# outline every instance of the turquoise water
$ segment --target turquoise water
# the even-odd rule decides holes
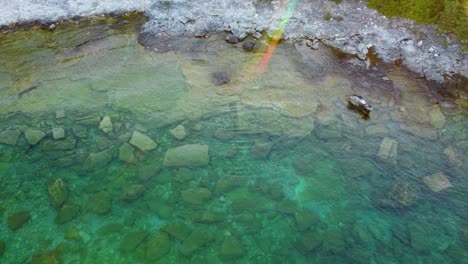
[[[385,75],[391,81],[383,81],[377,71],[357,72],[325,48],[314,51],[299,43],[282,43],[277,49],[267,71],[262,75],[254,74],[261,52],[244,52],[241,46],[232,46],[216,36],[205,39],[183,39],[170,42],[170,51],[161,52],[143,48],[136,42],[135,21],[126,24],[103,19],[78,26],[66,25],[51,33],[36,29],[1,35],[0,43],[0,69],[0,197],[0,253],[1,263],[466,263],[468,240],[467,184],[466,171],[467,133],[466,102],[461,95],[445,98],[431,91],[425,82],[400,69],[390,69]],[[375,107],[367,121],[345,107],[347,98],[354,93],[362,95]],[[213,73],[228,74],[230,81],[221,85],[213,84]]]

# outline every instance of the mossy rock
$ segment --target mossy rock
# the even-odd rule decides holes
[[[8,225],[11,230],[15,231],[20,228],[31,219],[31,215],[29,211],[20,211],[9,216],[8,219]]]
[[[305,208],[302,208],[295,212],[294,217],[295,215],[296,224],[297,228],[299,231],[303,231],[310,228],[319,223],[320,220],[318,216],[310,210]]]
[[[63,180],[59,178],[59,179],[50,180],[47,185],[49,197],[52,207],[56,208],[60,208],[62,205],[66,200],[68,196],[68,189],[67,185]]]
[[[87,208],[90,211],[97,214],[102,215],[108,214],[111,211],[112,207],[112,199],[111,195],[107,192],[106,191],[102,191],[97,193],[90,196]]]
[[[123,225],[119,223],[110,223],[102,226],[96,231],[96,234],[100,236],[107,236],[115,233],[119,233],[122,231],[123,227]]]
[[[154,261],[159,259],[169,253],[171,246],[171,242],[167,234],[161,231],[157,231],[155,234],[150,237],[146,245],[146,249],[145,256],[146,260],[150,261]]]
[[[239,240],[232,236],[228,236],[223,242],[221,248],[220,257],[223,259],[227,260],[236,259],[242,257],[244,254],[244,252],[242,244]]]
[[[124,236],[120,242],[120,251],[123,253],[129,253],[137,248],[148,236],[149,235],[147,231],[137,231],[135,232],[131,232]]]
[[[0,257],[3,256],[4,252],[5,254],[6,246],[6,242],[2,240],[0,240]]]
[[[40,252],[33,255],[32,258],[31,264],[58,264],[62,263],[60,259],[60,252],[57,250],[52,250],[54,251],[50,251]]]
[[[80,211],[80,207],[78,205],[70,204],[66,204],[61,208],[60,208],[55,219],[55,223],[58,224],[63,224],[72,220],[78,216]]]
[[[215,235],[211,232],[206,230],[195,230],[184,240],[180,248],[180,252],[184,255],[186,256],[190,256],[196,251],[213,240],[215,239]]]
[[[182,223],[170,223],[160,229],[172,236],[181,241],[183,241],[191,234],[192,230],[186,225]]]

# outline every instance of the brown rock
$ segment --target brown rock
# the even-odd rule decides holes
[[[150,237],[146,245],[146,250],[145,255],[146,259],[150,261],[154,261],[159,259],[164,256],[169,252],[171,247],[171,243],[167,234],[163,232],[159,231],[158,230],[155,234]]]
[[[63,180],[59,178],[60,179],[51,180],[49,181],[47,186],[48,188],[48,192],[50,200],[52,207],[56,208],[60,208],[62,205],[66,200],[68,196],[68,190],[67,185]]]
[[[31,214],[27,211],[20,211],[9,216],[8,219],[8,225],[11,230],[15,231],[20,228],[27,222],[28,222],[31,217]]]

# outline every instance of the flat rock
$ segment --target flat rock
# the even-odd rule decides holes
[[[206,166],[209,162],[208,145],[200,144],[188,144],[182,146],[170,149],[166,152],[164,160],[164,166],[171,167],[196,166]]]
[[[156,148],[157,144],[148,136],[137,131],[134,131],[131,139],[129,143],[134,146],[138,148],[143,151],[148,151],[153,149]]]
[[[243,247],[240,241],[234,237],[233,236],[229,236],[222,243],[220,255],[222,259],[236,259],[242,257],[244,253]]]
[[[76,139],[68,138],[70,139],[56,140],[47,140],[42,143],[42,145],[43,149],[48,151],[51,150],[71,150],[75,148],[76,144]]]
[[[187,135],[185,128],[183,125],[178,125],[178,126],[173,129],[172,129],[169,131],[171,135],[173,135],[176,139],[180,140],[184,139]]]
[[[60,127],[57,127],[52,129],[53,138],[56,139],[61,139],[65,138],[65,129],[64,129]]]
[[[258,141],[251,147],[250,152],[250,153],[253,159],[267,159],[267,158],[271,151],[272,145],[272,143],[270,142],[266,142]]]
[[[192,231],[188,226],[182,223],[170,223],[161,228],[161,230],[167,233],[172,236],[181,241],[185,240],[191,233]]]
[[[31,214],[27,211],[21,211],[13,214],[8,217],[8,225],[11,230],[15,231],[22,227],[22,226],[30,220],[31,216]]]
[[[120,251],[123,253],[129,253],[138,247],[145,240],[148,235],[148,232],[144,231],[139,231],[135,232],[131,232],[124,236],[120,242]]]
[[[63,224],[72,220],[78,216],[80,211],[80,207],[78,205],[70,204],[65,204],[59,209],[57,215],[55,219],[55,223],[58,224]]]
[[[112,199],[111,195],[107,192],[106,191],[102,191],[97,193],[90,196],[87,206],[87,209],[91,212],[101,215],[103,215],[107,214],[111,211],[112,207]]]
[[[111,161],[113,157],[110,151],[106,150],[107,151],[103,151],[96,153],[90,153],[83,166],[85,170],[89,171],[94,170],[100,169],[104,167]]]
[[[113,127],[110,116],[105,116],[102,120],[99,125],[99,129],[100,129],[105,133],[109,133],[113,131]]]
[[[438,172],[434,174],[433,175],[424,177],[423,180],[427,187],[429,187],[432,191],[437,192],[439,192],[450,188],[453,187],[448,178],[442,172]]]
[[[377,156],[383,160],[388,161],[392,163],[396,163],[397,159],[397,149],[398,143],[396,140],[385,137],[382,141]]]
[[[196,250],[207,244],[213,240],[214,240],[215,236],[212,232],[204,230],[195,230],[184,240],[180,248],[180,252],[184,255],[189,256],[193,254]]]
[[[34,145],[36,144],[45,137],[46,133],[38,129],[34,129],[30,128],[24,132],[25,137],[29,144]]]
[[[134,163],[136,160],[134,153],[135,149],[133,146],[127,143],[123,143],[123,144],[119,149],[119,159],[122,161],[129,163]]]
[[[211,192],[209,189],[205,188],[201,188],[197,187],[198,188],[192,188],[184,190],[181,193],[181,197],[183,202],[194,205],[200,205],[202,204],[211,198]]]
[[[150,237],[146,245],[146,250],[145,255],[146,259],[150,261],[154,261],[159,259],[167,254],[170,250],[171,246],[171,242],[167,234],[161,231],[157,231],[154,235],[150,236]]]
[[[18,139],[21,133],[21,130],[12,129],[8,129],[1,132],[0,133],[0,143],[6,144],[9,145],[16,145]]]

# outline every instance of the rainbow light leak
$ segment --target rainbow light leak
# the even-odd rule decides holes
[[[293,13],[297,3],[297,0],[293,0],[289,2],[286,8],[285,13],[280,19],[280,23],[277,30],[275,31],[273,36],[266,48],[264,55],[261,59],[256,71],[257,74],[263,74],[266,70],[269,64],[271,58],[277,45],[288,22]]]

